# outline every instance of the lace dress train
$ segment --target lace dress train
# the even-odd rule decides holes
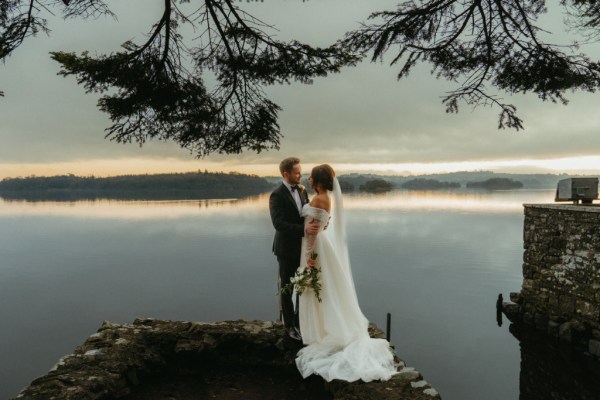
[[[388,380],[396,371],[392,352],[387,340],[370,338],[368,332],[368,321],[360,310],[345,247],[345,238],[339,236],[340,229],[328,229],[322,233],[323,226],[329,221],[329,214],[324,210],[305,205],[302,212],[307,224],[316,219],[320,222],[321,231],[318,235],[310,236],[303,239],[300,268],[305,268],[307,259],[312,252],[317,253],[317,265],[321,270],[321,303],[312,291],[307,291],[302,294],[299,301],[300,327],[305,347],[299,351],[295,363],[304,378],[317,373],[328,381],[338,379],[350,382],[360,380],[367,382],[374,380]],[[333,218],[331,224],[340,223]]]

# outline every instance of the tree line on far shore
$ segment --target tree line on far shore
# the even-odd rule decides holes
[[[401,183],[398,187],[409,190],[448,190],[461,188],[460,182],[447,182],[434,179],[421,178],[417,178]],[[508,178],[491,178],[483,181],[467,182],[465,187],[471,189],[502,190],[519,189],[524,186],[522,182]],[[381,193],[390,191],[396,188],[394,184],[384,179],[371,179],[365,181],[359,185],[359,191],[374,193]],[[339,180],[342,191],[351,192],[355,190],[355,187],[349,179],[341,177]]]
[[[491,178],[481,181],[466,182],[465,188],[495,190],[506,190],[523,188],[523,183],[519,181],[508,178]],[[401,186],[406,189],[425,189],[429,190],[450,189],[454,189],[461,188],[461,184],[457,182],[443,182],[433,179],[427,179],[419,178],[405,182]]]
[[[266,192],[273,188],[273,184],[258,176],[237,173],[209,172],[199,172],[141,175],[127,175],[111,177],[82,177],[71,174],[47,177],[39,177],[33,176],[22,178],[8,178],[0,181],[0,196],[4,198],[49,199],[72,199],[105,198],[128,199],[171,199],[234,198],[250,196]]]
[[[8,178],[0,181],[0,196],[6,199],[54,200],[72,200],[101,198],[162,200],[171,199],[239,198],[264,193],[273,189],[279,180],[267,179],[258,176],[233,172],[229,173],[217,172],[197,172],[143,175],[125,175],[105,178],[92,176],[82,177],[71,174],[47,177],[32,176],[28,177]],[[342,191],[347,193],[357,191],[371,193],[385,193],[397,188],[411,190],[449,190],[462,188],[461,183],[424,178],[417,178],[399,183],[371,175],[341,175],[339,181]],[[467,182],[465,188],[497,190],[519,189],[524,186],[522,182],[513,179],[496,177],[481,181]]]

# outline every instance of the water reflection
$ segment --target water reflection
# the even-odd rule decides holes
[[[0,216],[18,215],[23,216],[64,216],[102,219],[109,218],[128,219],[179,218],[192,215],[196,215],[200,210],[203,215],[220,214],[227,214],[232,215],[264,209],[268,201],[268,194],[239,199],[221,199],[146,201],[136,201],[105,199],[93,200],[83,200],[63,202],[55,201],[47,201],[31,202],[24,200],[5,200],[0,198]]]
[[[600,396],[600,364],[573,350],[570,346],[559,343],[530,328],[511,324],[509,330],[520,343],[521,357],[520,384],[520,400],[597,400]]]
[[[465,190],[457,191],[416,191],[402,190],[380,195],[360,195],[346,196],[345,200],[351,209],[391,209],[407,211],[449,211],[487,213],[491,212],[498,213],[522,212],[522,203],[544,203],[553,201],[553,191],[549,190],[513,191],[497,191],[493,192]]]
[[[236,199],[170,200],[135,201],[106,199],[69,201],[46,201],[8,200],[0,198],[0,216],[19,215],[41,216],[46,215],[94,218],[120,218],[133,219],[156,218],[177,218],[196,214],[199,209],[205,214],[226,214],[233,215],[256,211],[267,211],[269,192],[259,195]],[[412,191],[402,190],[377,195],[357,193],[345,194],[344,205],[347,210],[447,211],[477,213],[521,213],[523,203],[544,203],[552,201],[554,192],[550,190],[526,191],[498,191],[494,192],[462,191]]]

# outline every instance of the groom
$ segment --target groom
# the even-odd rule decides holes
[[[273,225],[276,230],[273,245],[273,252],[276,256],[279,266],[280,285],[282,286],[290,282],[300,264],[301,245],[304,234],[316,234],[319,229],[318,224],[307,226],[305,233],[304,219],[301,215],[301,209],[309,200],[305,189],[300,183],[302,175],[300,161],[297,157],[289,157],[280,162],[279,168],[284,182],[271,193],[269,203],[270,214]],[[280,294],[280,300],[283,316],[284,325],[288,336],[296,340],[301,340],[298,314],[294,312],[292,294]]]

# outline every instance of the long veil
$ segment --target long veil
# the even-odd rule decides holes
[[[338,379],[351,382],[360,379],[367,382],[377,379],[388,380],[396,371],[393,354],[386,340],[369,338],[368,321],[360,309],[350,266],[346,234],[345,217],[341,190],[338,180],[334,178],[333,189],[330,193],[332,202],[331,219],[325,233],[328,240],[322,240],[321,248],[322,288],[325,296],[322,302],[318,302],[314,296],[301,296],[300,322],[303,338],[311,338],[306,342],[307,346],[300,350],[296,359],[296,364],[303,377],[316,373],[328,381]]]
[[[333,200],[331,217],[330,228],[326,230],[335,251],[341,262],[343,272],[347,277],[355,293],[356,293],[350,265],[346,233],[345,219],[342,195],[341,188],[338,179],[334,177],[333,184],[333,191],[330,192]]]

